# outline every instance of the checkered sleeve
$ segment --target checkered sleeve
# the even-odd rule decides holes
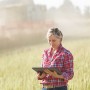
[[[44,60],[47,59],[47,55],[45,50],[42,55],[42,59],[41,66],[42,68],[44,65]],[[43,80],[46,79],[44,80],[52,79],[52,77],[47,75],[43,78],[38,78],[38,80]]]
[[[63,76],[65,80],[69,80],[72,79],[74,74],[73,69],[73,57],[71,53],[66,53],[64,57],[64,62],[65,72],[62,73]]]

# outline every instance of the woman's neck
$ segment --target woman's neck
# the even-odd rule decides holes
[[[52,54],[56,53],[57,49],[53,48],[52,49]]]

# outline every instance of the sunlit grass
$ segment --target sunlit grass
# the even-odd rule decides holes
[[[41,62],[41,57],[42,53],[45,48],[49,47],[48,44],[41,44],[39,45],[35,45],[28,47],[23,48],[10,51],[4,52],[0,52],[0,90],[41,90],[41,88],[40,81],[37,80],[36,75],[36,74],[32,69],[33,66],[40,66]],[[70,50],[72,53],[74,57],[74,73],[75,71],[74,77],[73,79],[69,81],[69,90],[90,90],[90,79],[89,81],[90,75],[90,45],[90,41],[89,39],[87,40],[83,40],[63,41],[63,46]]]

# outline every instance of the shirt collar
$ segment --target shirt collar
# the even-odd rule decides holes
[[[60,44],[56,52],[57,54],[57,52],[61,52],[62,46],[62,44]],[[49,55],[51,53],[52,49],[52,47],[50,47],[48,51]]]

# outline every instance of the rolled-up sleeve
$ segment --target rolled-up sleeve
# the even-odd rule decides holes
[[[65,80],[69,80],[73,78],[74,74],[73,67],[74,66],[73,63],[73,55],[70,53],[68,53],[64,55],[64,64],[65,72],[62,73],[63,76]]]

